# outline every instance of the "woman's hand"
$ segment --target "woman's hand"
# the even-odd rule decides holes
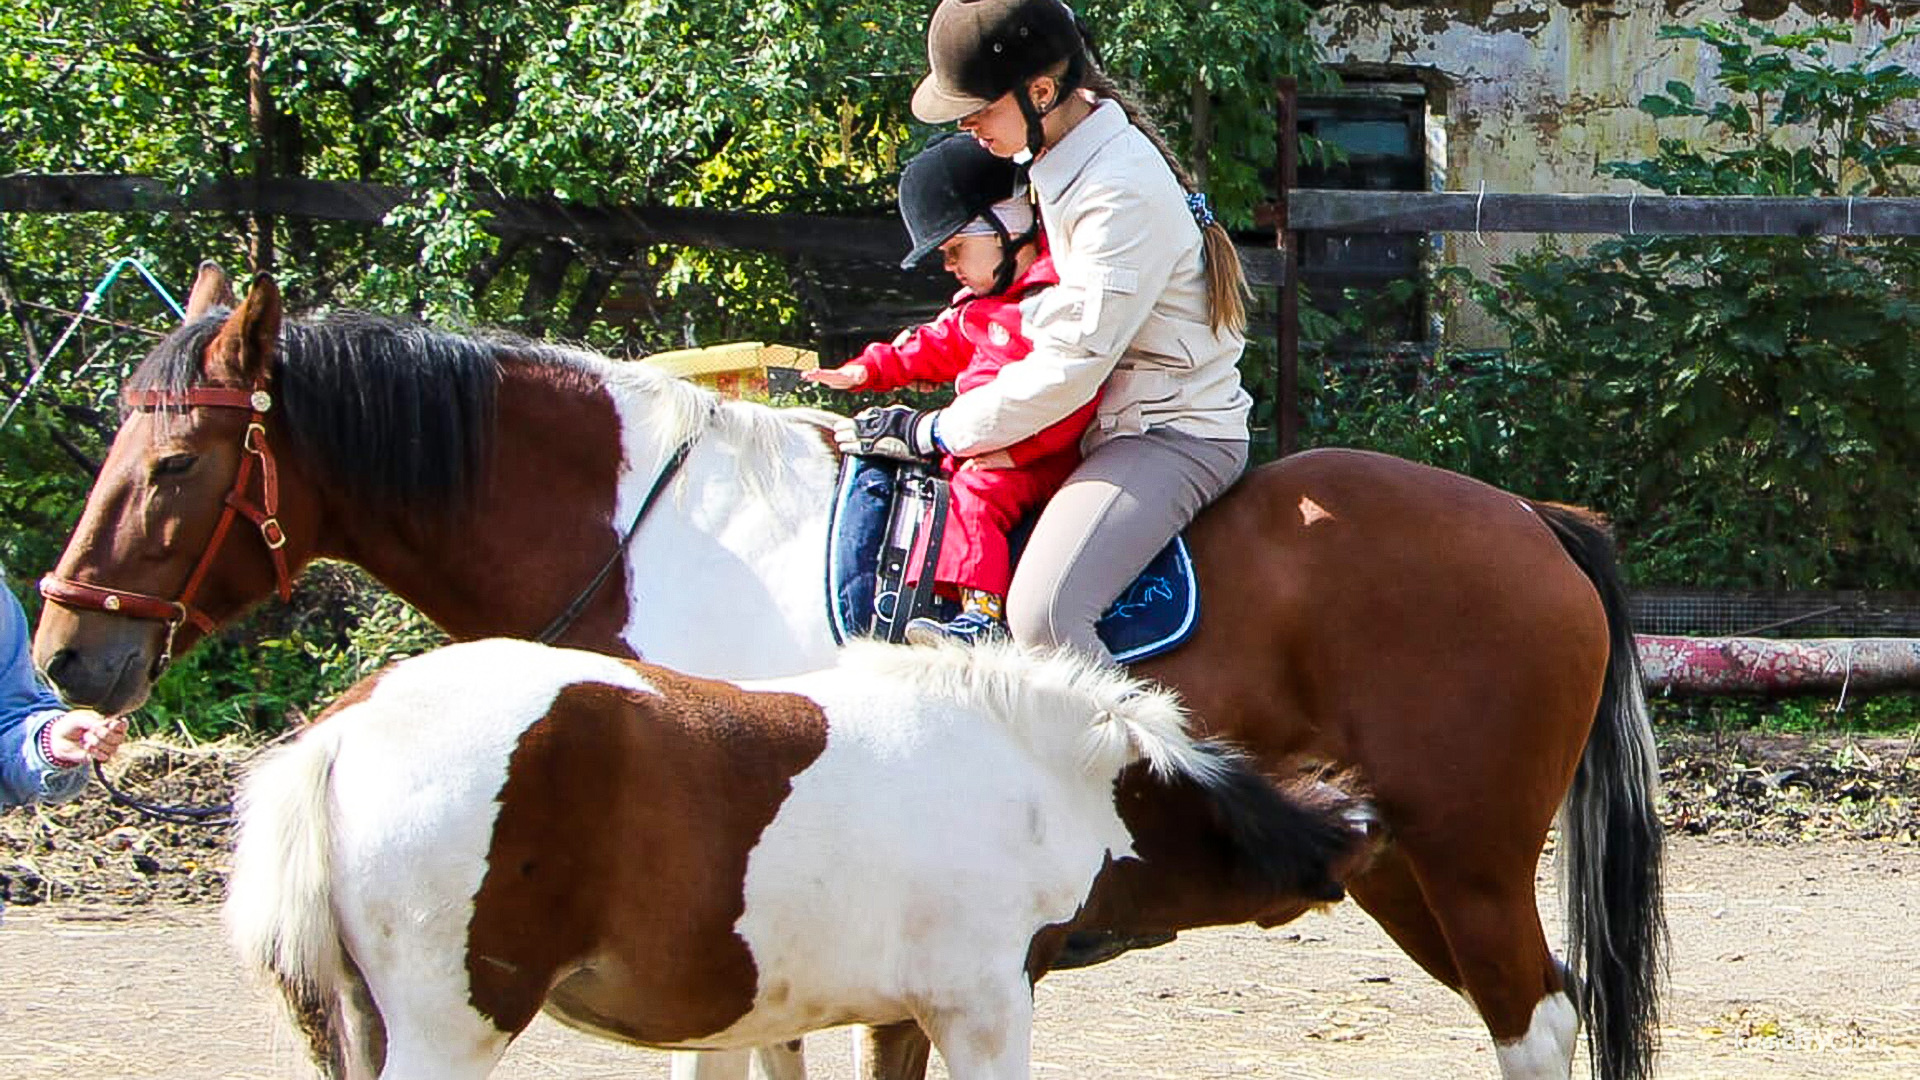
[[[857,363],[847,363],[836,369],[823,368],[805,371],[801,376],[804,381],[816,383],[835,390],[855,390],[866,382],[868,372],[864,365]]]

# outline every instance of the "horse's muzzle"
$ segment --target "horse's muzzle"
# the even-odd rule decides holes
[[[41,674],[69,707],[93,709],[105,715],[122,715],[143,705],[151,691],[154,661],[143,648],[127,648],[99,651],[89,655],[63,647],[47,657],[41,667]]]

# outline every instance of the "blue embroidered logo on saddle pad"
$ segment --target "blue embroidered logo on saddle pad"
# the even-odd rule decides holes
[[[842,473],[829,528],[827,570],[830,623],[840,642],[873,633],[878,610],[885,609],[888,619],[894,619],[893,604],[899,603],[899,591],[881,587],[879,569],[900,469],[899,464],[880,460],[850,458]],[[1095,629],[1115,658],[1125,664],[1169,651],[1190,637],[1197,623],[1199,608],[1198,587],[1183,536],[1173,539],[1103,614]],[[1016,537],[1016,556],[1023,539]]]

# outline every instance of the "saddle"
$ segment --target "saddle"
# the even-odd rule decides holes
[[[900,642],[908,620],[923,616],[944,620],[955,614],[953,603],[934,593],[933,573],[946,525],[949,490],[946,480],[930,465],[848,455],[843,459],[828,531],[827,588],[830,623],[838,643],[865,636]],[[1184,537],[1176,536],[1104,612],[1095,629],[1114,658],[1126,664],[1171,650],[1191,637],[1200,613],[1198,587]],[[1016,564],[1034,522],[1029,518],[1010,538]]]

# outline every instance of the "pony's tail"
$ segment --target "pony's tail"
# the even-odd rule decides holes
[[[250,772],[237,799],[239,832],[224,910],[230,938],[245,966],[278,988],[318,1067],[333,1080],[371,1073],[353,1066],[350,1037],[341,1005],[343,994],[355,992],[359,977],[342,945],[331,898],[331,825],[334,815],[331,782],[338,742],[331,727],[321,726],[263,759]]]
[[[1249,759],[1218,743],[1191,738],[1185,726],[1186,716],[1172,693],[1141,685],[1104,709],[1090,736],[1106,755],[1121,754],[1145,764],[1155,782],[1165,784],[1190,783],[1200,790],[1239,870],[1254,887],[1272,894],[1330,903],[1345,897],[1343,881],[1362,866],[1378,816],[1370,804],[1333,784],[1311,779],[1280,785],[1259,771]]]
[[[1659,1029],[1659,995],[1669,948],[1662,893],[1663,831],[1654,806],[1658,783],[1657,761],[1638,654],[1627,611],[1625,591],[1606,527],[1594,514],[1573,507],[1534,504],[1559,541],[1598,591],[1609,626],[1610,644],[1605,683],[1594,724],[1562,812],[1563,850],[1561,859],[1573,992],[1585,1023],[1594,1075],[1602,1080],[1645,1080],[1652,1076]]]

